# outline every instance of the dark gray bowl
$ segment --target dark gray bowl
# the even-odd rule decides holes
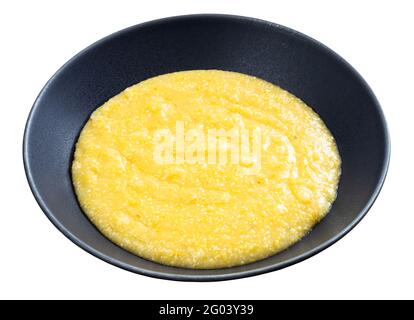
[[[222,280],[250,276],[283,268],[308,258],[328,247],[348,233],[365,215],[375,200],[385,179],[390,153],[389,140],[384,117],[375,96],[362,78],[349,64],[328,48],[303,34],[275,24],[250,18],[224,15],[190,15],[159,20],[142,24],[123,30],[101,40],[81,52],[62,67],[45,86],[36,101],[29,116],[24,136],[23,151],[24,164],[29,184],[38,203],[47,216],[60,231],[83,249],[109,263],[136,273],[167,279],[201,281]],[[342,175],[336,200],[329,214],[311,233],[298,243],[283,252],[260,261],[239,267],[209,270],[195,270],[169,267],[142,259],[118,247],[98,232],[80,209],[72,187],[70,169],[75,143],[83,126],[94,109],[125,88],[147,78],[166,73],[191,69],[220,69],[240,72],[259,77],[285,88],[312,106],[325,122],[336,139],[342,159]]]

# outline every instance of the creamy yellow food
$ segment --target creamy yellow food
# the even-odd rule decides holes
[[[167,265],[202,269],[227,267],[249,263],[277,253],[301,239],[319,221],[327,214],[335,197],[340,174],[340,158],[334,139],[318,115],[302,101],[286,91],[270,83],[244,74],[214,70],[196,70],[161,75],[131,86],[108,101],[94,112],[82,131],[77,143],[72,169],[73,183],[80,203],[85,213],[101,232],[116,244],[141,257]],[[178,146],[173,150],[174,162],[168,163],[155,160],[154,151],[157,131],[177,133],[177,125],[200,132],[210,129],[225,129],[239,128],[252,133],[255,129],[261,135],[260,152],[247,160],[205,163],[201,157],[196,163],[178,159]],[[247,142],[253,143],[253,133]],[[176,142],[178,135],[171,140]]]

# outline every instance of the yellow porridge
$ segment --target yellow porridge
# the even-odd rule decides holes
[[[299,240],[310,231],[312,227],[326,215],[335,197],[340,174],[340,158],[334,139],[318,115],[292,94],[270,83],[244,74],[215,70],[196,70],[161,75],[131,86],[105,103],[94,112],[82,131],[77,143],[72,169],[73,183],[80,203],[85,213],[101,232],[116,244],[141,257],[168,265],[198,269],[229,267],[259,260],[281,251]]]

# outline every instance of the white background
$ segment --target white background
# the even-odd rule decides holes
[[[0,103],[1,107],[0,126],[1,151],[0,182],[1,207],[0,214],[0,298],[91,298],[154,299],[227,299],[414,298],[414,243],[413,176],[414,64],[414,9],[412,1],[324,1],[320,0],[306,1],[215,0],[85,1],[0,1]],[[383,107],[390,129],[392,144],[391,165],[386,183],[372,210],[354,230],[338,243],[309,260],[280,271],[245,279],[212,283],[185,283],[154,279],[130,273],[112,266],[88,254],[69,241],[49,222],[35,202],[27,184],[22,163],[21,150],[24,125],[33,101],[49,77],[65,62],[80,50],[97,40],[117,30],[152,19],[189,13],[225,13],[251,16],[279,23],[300,31],[323,42],[344,57],[363,75],[374,91]]]

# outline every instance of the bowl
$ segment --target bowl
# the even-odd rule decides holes
[[[276,24],[251,18],[226,15],[189,15],[162,19],[140,24],[115,33],[95,43],[78,54],[57,71],[41,91],[29,115],[24,135],[23,152],[25,170],[32,191],[39,205],[54,225],[67,237],[86,251],[107,262],[130,271],[153,277],[176,280],[207,281],[231,279],[255,275],[283,268],[308,258],[328,247],[344,236],[363,218],[374,202],[384,181],[389,161],[390,147],[386,124],[379,103],[362,77],[342,58],[322,44],[298,32]],[[221,269],[199,270],[172,267],[145,260],[118,247],[99,232],[81,210],[73,189],[70,169],[75,146],[79,133],[93,111],[107,100],[130,85],[160,74],[192,69],[219,69],[244,73],[264,79],[291,92],[315,109],[335,137],[342,159],[342,172],[337,198],[327,216],[302,240],[282,252],[262,260],[242,266]]]

